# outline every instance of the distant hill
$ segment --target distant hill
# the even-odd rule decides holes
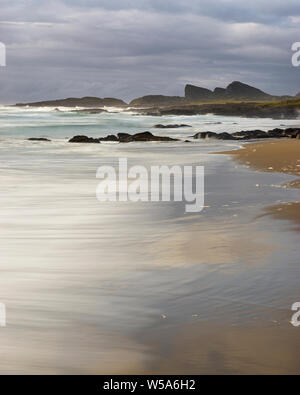
[[[265,101],[284,100],[292,98],[291,96],[274,96],[254,87],[238,81],[234,81],[225,88],[217,87],[213,90],[188,84],[185,87],[185,97],[176,96],[150,95],[145,96],[132,100],[128,105],[132,107],[163,107],[175,105],[183,105],[198,102],[232,101]]]
[[[130,107],[147,107],[160,106],[164,106],[180,104],[184,104],[186,101],[185,97],[176,96],[152,95],[148,95],[132,100],[129,104]]]
[[[272,100],[273,96],[259,89],[243,83],[238,81],[234,81],[227,86],[227,88],[221,88],[217,87],[214,91],[204,88],[191,85],[186,85],[185,90],[185,98],[190,101],[200,101],[223,100]]]
[[[60,107],[58,106],[67,107],[85,107],[89,108],[96,107],[105,107],[103,106],[112,107],[125,107],[128,105],[122,100],[113,98],[109,98],[87,97],[81,98],[71,98],[54,100],[44,101],[29,103],[17,103],[16,106],[44,107]]]
[[[192,85],[188,84],[185,88],[185,98],[191,101],[204,100],[209,100],[214,98],[214,94],[213,91],[210,90],[205,88],[199,87]]]
[[[185,96],[148,95],[134,99],[128,104],[122,100],[114,98],[85,97],[79,98],[71,98],[25,103],[19,103],[15,106],[44,107],[80,107],[94,109],[106,107],[117,107],[121,108],[130,107],[140,108],[178,106],[184,106],[189,104],[193,104],[209,102],[213,102],[248,101],[277,101],[295,99],[295,97],[289,96],[274,96],[254,87],[235,80],[225,88],[217,87],[213,90],[188,84],[185,87]],[[296,97],[300,97],[300,93]]]

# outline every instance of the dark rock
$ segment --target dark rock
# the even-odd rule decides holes
[[[123,100],[112,98],[85,97],[80,98],[70,98],[54,100],[26,103],[17,103],[16,106],[42,107],[56,107],[60,106],[67,107],[89,107],[91,108],[108,106],[113,107],[126,107],[127,105]]]
[[[219,103],[215,103],[186,105],[178,106],[172,106],[159,109],[159,115],[165,116],[166,115],[201,115],[210,114],[226,116],[239,116],[251,118],[296,119],[298,118],[300,108],[300,104],[283,102],[275,106],[273,103],[266,103],[244,102],[233,102]],[[147,110],[143,109],[143,114],[148,116]]]
[[[227,97],[227,92],[225,88],[216,87],[214,90],[214,98],[217,99],[226,99]]]
[[[195,139],[201,139],[212,138],[216,138],[214,137],[218,134],[213,132],[208,131],[206,132],[199,132],[197,133],[193,136],[191,136]]]
[[[223,140],[236,140],[236,138],[232,135],[226,132],[221,133],[217,134],[216,139]]]
[[[297,134],[300,132],[300,128],[287,128],[289,129],[285,129],[283,136],[284,137],[296,138]]]
[[[295,138],[299,139],[300,133],[300,128],[294,128],[282,129],[276,128],[267,132],[260,130],[254,130],[242,131],[236,132],[232,134],[226,133],[227,132],[217,134],[213,132],[199,132],[192,136],[195,139],[205,139],[209,138],[221,140],[248,140],[255,139],[278,138]]]
[[[283,136],[284,130],[285,129],[276,128],[272,130],[269,130],[267,133],[270,138],[279,138]]]
[[[101,138],[99,138],[99,141],[108,141],[115,142],[119,141],[118,137],[114,135],[108,135],[108,136]]]
[[[190,85],[186,85],[185,90],[185,97],[190,101],[202,101],[221,100],[219,99],[226,100],[232,99],[239,100],[270,100],[274,97],[256,88],[238,81],[234,81],[225,88],[216,87],[214,91],[201,87]]]
[[[190,101],[195,101],[208,100],[213,98],[213,93],[211,90],[204,88],[188,84],[185,88],[185,97]]]
[[[176,96],[153,95],[152,95],[148,95],[132,100],[129,104],[130,107],[147,107],[162,106],[166,106],[180,104],[184,104],[186,100],[184,97]]]
[[[221,133],[209,132],[200,132],[194,135],[193,138],[196,139],[209,139],[226,140],[236,140],[236,138],[232,135],[228,133],[225,132]]]
[[[171,124],[167,125],[157,124],[158,125],[154,125],[154,128],[166,129],[177,128],[182,128],[191,127],[190,125],[182,124]]]
[[[226,91],[227,96],[234,99],[250,99],[263,100],[270,99],[272,96],[266,93],[261,90],[246,84],[242,83],[238,81],[233,82],[227,86]]]
[[[99,114],[105,112],[105,113],[109,112],[103,109],[82,109],[78,110],[73,110],[69,112],[74,112],[79,114],[83,113],[81,114]]]
[[[131,136],[130,134],[126,133],[118,133],[117,135],[120,142],[127,142],[127,141]]]
[[[38,141],[51,142],[51,140],[46,138],[28,138],[28,141]]]
[[[231,134],[235,137],[245,139],[251,139],[266,138],[270,137],[267,133],[261,130],[252,130],[248,131],[242,131]]]
[[[296,138],[297,134],[300,133],[300,128],[292,128],[282,129],[276,128],[272,130],[269,130],[268,132],[268,136],[274,138],[284,138],[282,137]]]
[[[76,136],[75,136],[69,140],[69,143],[100,143],[99,139],[95,138],[88,137],[83,135],[78,135]]]
[[[178,139],[174,139],[169,137],[161,136],[156,136],[151,133],[147,131],[145,132],[139,133],[125,137],[121,138],[119,136],[119,141],[122,142],[138,142],[157,141],[178,141]]]

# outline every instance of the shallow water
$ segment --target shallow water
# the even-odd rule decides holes
[[[229,157],[209,153],[238,147],[237,142],[149,143],[83,145],[68,144],[66,138],[78,134],[98,136],[119,132],[134,132],[150,130],[155,123],[188,123],[193,128],[170,130],[155,130],[156,134],[185,138],[199,131],[230,131],[258,128],[266,130],[283,124],[296,125],[298,121],[249,119],[209,116],[181,117],[146,117],[124,114],[79,115],[45,110],[28,110],[1,108],[0,113],[0,176],[2,188],[0,198],[0,301],[7,306],[7,328],[0,328],[0,373],[136,373],[155,370],[152,366],[164,366],[163,361],[178,359],[174,347],[184,348],[184,340],[177,339],[178,332],[192,324],[222,329],[223,325],[262,328],[290,327],[291,305],[299,299],[299,235],[291,230],[291,223],[266,217],[258,218],[265,206],[285,201],[297,201],[298,191],[280,186],[294,177],[279,174],[259,173],[233,162]],[[128,158],[129,164],[155,165],[196,164],[205,165],[205,209],[200,214],[186,214],[183,203],[174,202],[144,203],[99,203],[95,197],[97,167],[106,164],[116,165],[119,157]],[[193,359],[193,371],[206,372],[198,355],[181,354],[180,369],[188,368]],[[290,352],[293,336],[297,337],[300,329],[291,327],[280,346]],[[226,358],[235,354],[234,343],[216,350]],[[50,137],[51,143],[25,141],[29,137]]]

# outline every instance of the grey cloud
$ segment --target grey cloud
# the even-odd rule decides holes
[[[10,2],[3,0],[0,24],[0,40],[7,44],[8,66],[0,69],[0,81],[1,85],[0,102],[10,102],[83,95],[114,96],[129,99],[147,93],[182,94],[185,83],[191,82],[212,88],[217,85],[223,86],[236,79],[256,85],[275,94],[299,92],[296,82],[299,78],[300,69],[291,67],[291,43],[300,39],[299,23],[294,23],[290,17],[300,15],[298,1],[279,2],[262,0],[254,2],[221,0],[217,1],[156,1],[152,0],[112,1],[64,1],[48,2],[32,0],[26,2],[20,1]]]

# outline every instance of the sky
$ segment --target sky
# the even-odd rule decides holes
[[[212,89],[217,86],[226,87],[230,82],[237,80],[253,85],[272,94],[295,94],[300,92],[300,68],[293,67],[291,61],[292,54],[291,47],[294,42],[300,41],[300,0],[126,0],[0,0],[0,41],[6,45],[7,67],[0,67],[0,104],[60,98],[90,96],[121,98],[126,101],[148,94],[183,95],[185,84],[189,83]]]

